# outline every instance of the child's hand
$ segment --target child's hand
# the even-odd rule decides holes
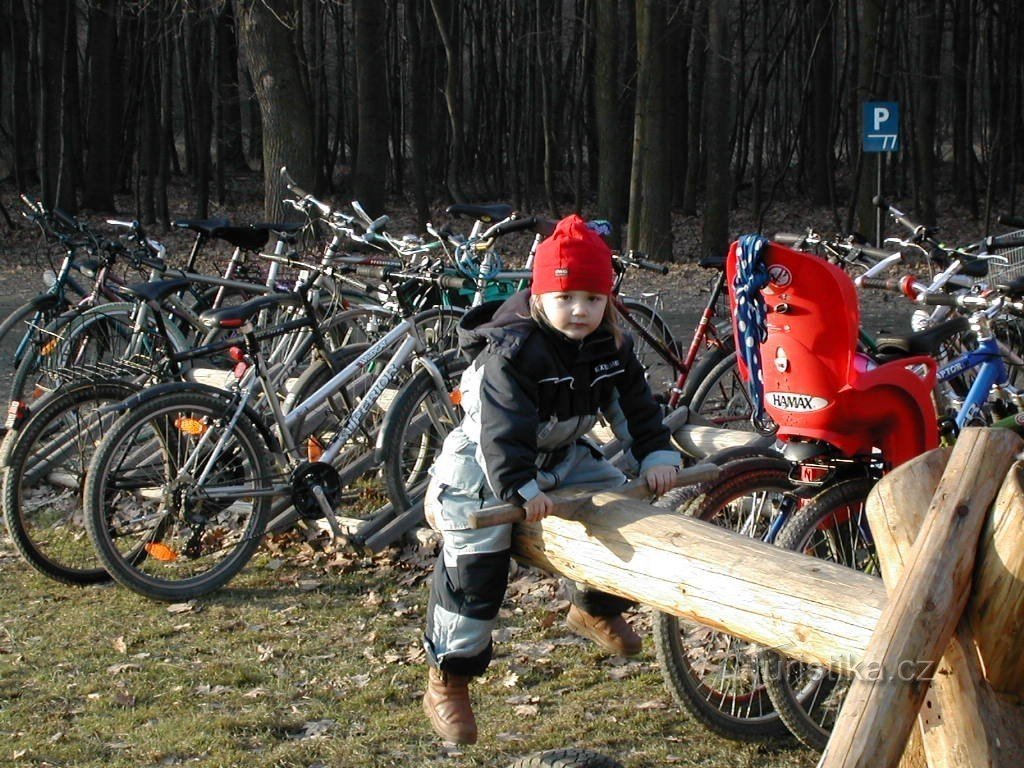
[[[665,493],[669,490],[674,487],[678,470],[676,467],[669,465],[657,465],[647,470],[644,475],[645,480],[651,492],[655,495],[659,496]]]
[[[528,522],[536,522],[548,516],[554,510],[554,504],[550,498],[542,492],[522,505],[525,512],[525,520]]]

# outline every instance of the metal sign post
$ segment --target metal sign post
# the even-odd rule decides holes
[[[862,148],[864,152],[878,153],[877,169],[876,194],[881,197],[882,187],[882,153],[899,151],[899,130],[900,124],[899,105],[895,102],[864,102],[862,110]],[[881,246],[881,211],[879,208],[876,212],[876,246]]]

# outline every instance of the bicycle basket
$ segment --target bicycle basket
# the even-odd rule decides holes
[[[1024,276],[1024,245],[1003,251],[998,254],[999,258],[990,260],[989,264],[988,277],[990,283],[1001,282],[1009,282]]]

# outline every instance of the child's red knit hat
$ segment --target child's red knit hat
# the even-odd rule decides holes
[[[552,235],[539,244],[535,255],[531,290],[534,295],[551,292],[570,291],[585,291],[598,294],[611,294],[614,278],[611,250],[598,233],[588,227],[580,216],[573,214],[558,222]]]

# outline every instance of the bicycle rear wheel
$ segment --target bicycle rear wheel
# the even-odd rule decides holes
[[[865,509],[867,497],[876,480],[869,478],[858,478],[838,483],[819,493],[782,528],[775,542],[778,546],[848,566],[864,572],[879,574],[877,557],[867,524]],[[819,666],[795,661],[775,652],[764,652],[761,661],[761,669],[767,691],[780,716],[794,736],[805,745],[818,751],[823,751],[852,679]]]
[[[786,734],[786,728],[772,704],[762,680],[758,660],[759,646],[705,626],[686,621],[674,615],[658,613],[655,622],[655,648],[663,677],[675,700],[710,730],[728,738],[739,740],[758,740]],[[794,486],[789,477],[790,465],[783,459],[753,458],[739,460],[723,467],[723,475],[691,509],[694,517],[754,538],[767,538],[780,516],[788,515],[797,501],[792,494]]]
[[[620,324],[634,339],[634,353],[645,369],[648,383],[653,394],[666,399],[671,388],[675,383],[679,373],[672,361],[659,347],[675,355],[679,354],[678,344],[667,323],[655,308],[638,299],[623,297],[622,301],[625,311]],[[645,334],[650,336],[652,340],[645,339]]]
[[[270,451],[259,430],[245,413],[230,413],[227,400],[205,391],[179,391],[146,401],[126,412],[111,428],[99,446],[88,469],[84,495],[86,526],[101,561],[118,583],[156,600],[177,601],[192,599],[225,585],[248,561],[261,541],[273,486],[269,457]]]
[[[462,412],[458,390],[459,379],[468,364],[460,354],[453,352],[436,361],[446,384],[445,392],[441,392],[429,371],[422,369],[404,386],[392,404],[382,434],[380,442],[383,447],[382,463],[386,490],[395,514],[408,509],[423,495],[428,478],[428,472],[440,451],[445,438],[461,421]]]
[[[84,585],[105,582],[110,578],[99,559],[87,534],[82,512],[81,495],[85,472],[96,445],[118,415],[103,412],[104,407],[121,401],[138,391],[138,386],[116,382],[78,382],[63,388],[42,402],[40,407],[19,430],[8,432],[3,450],[6,461],[2,478],[2,499],[4,518],[12,539],[25,561],[42,574],[65,584]]]
[[[734,350],[719,349],[715,351],[709,350],[699,364],[694,367],[691,377],[696,383],[692,396],[687,400],[684,396],[682,404],[689,406],[690,410],[720,427],[749,431],[753,429],[751,419],[753,408],[746,382],[740,376],[737,356]]]

